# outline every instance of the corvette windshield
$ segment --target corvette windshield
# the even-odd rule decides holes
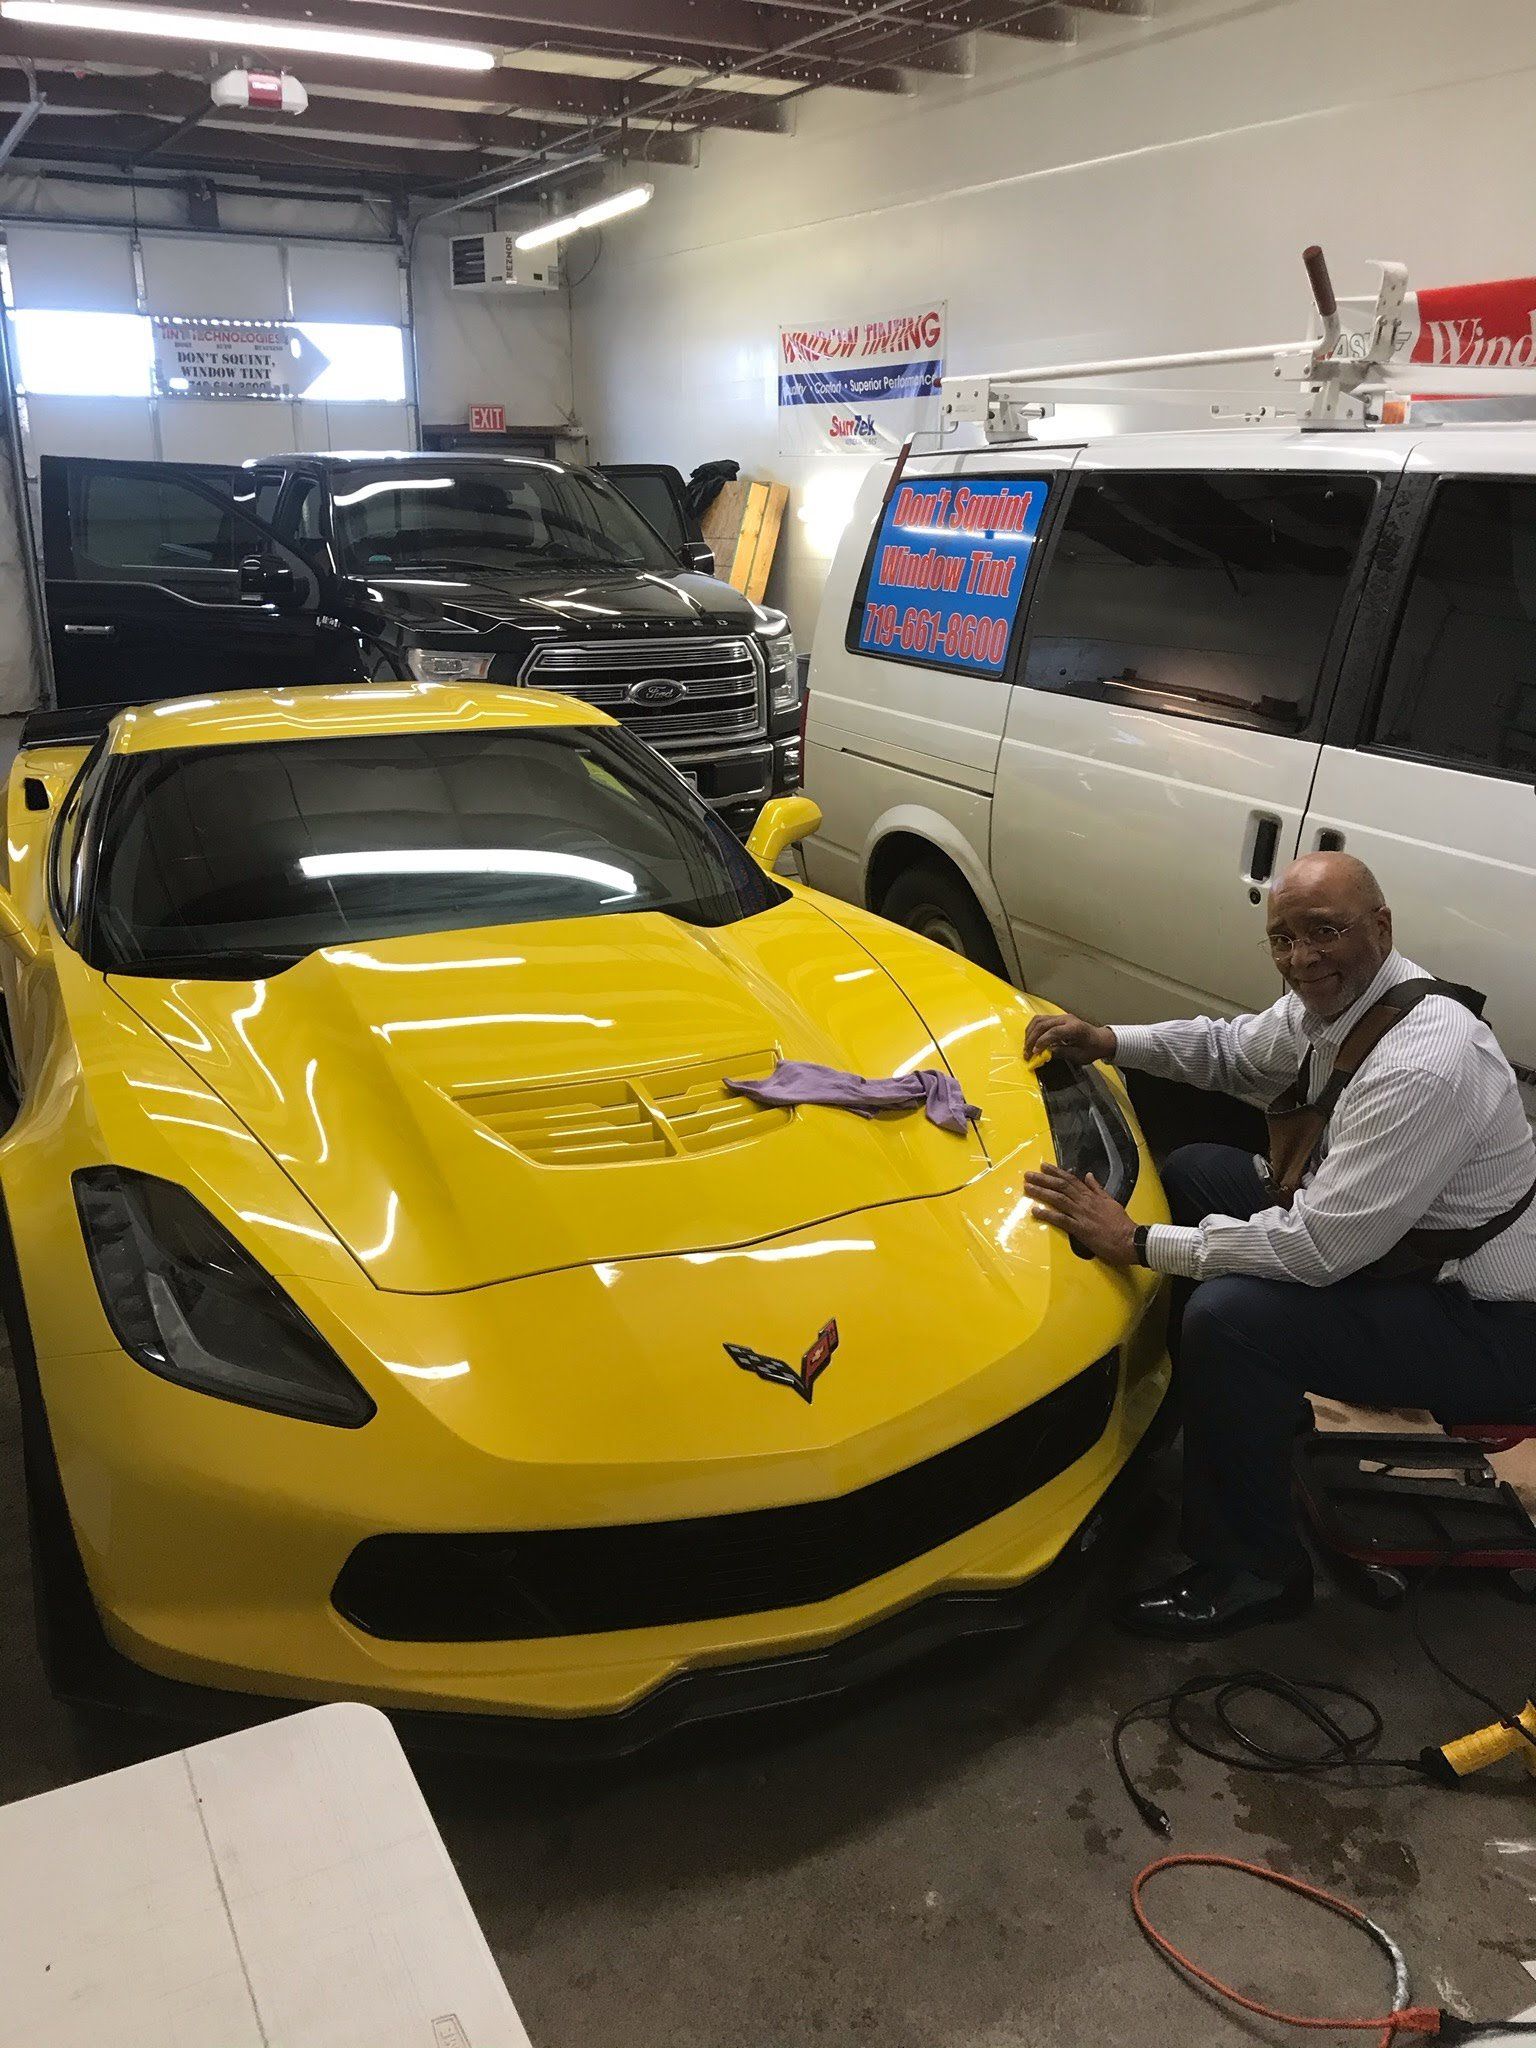
[[[521,574],[550,569],[589,572],[623,569],[675,573],[679,565],[660,538],[617,491],[598,476],[541,465],[464,467],[446,464],[350,470],[337,479],[333,499],[336,540],[345,569],[362,576],[435,569],[493,569]]]
[[[564,728],[371,735],[147,753],[115,760],[87,914],[86,955],[108,971],[207,978],[270,974],[325,946],[433,931],[654,911],[706,926],[728,925],[786,898],[660,758],[621,730]]]

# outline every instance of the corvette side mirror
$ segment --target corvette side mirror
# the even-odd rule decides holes
[[[772,870],[785,850],[815,833],[821,825],[823,815],[818,805],[808,797],[798,795],[770,799],[760,812],[747,842],[748,850],[765,867]]]
[[[0,944],[4,944],[23,964],[34,961],[42,954],[44,944],[41,933],[21,914],[8,890],[0,889]]]

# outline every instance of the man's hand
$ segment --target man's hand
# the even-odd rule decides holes
[[[1124,1268],[1134,1263],[1134,1223],[1122,1206],[1108,1195],[1092,1175],[1082,1178],[1055,1164],[1050,1164],[1024,1176],[1024,1188],[1040,1218],[1072,1236],[1091,1255],[1111,1265]]]
[[[1117,1042],[1112,1028],[1090,1024],[1068,1013],[1040,1015],[1032,1018],[1027,1026],[1025,1040],[1025,1057],[1047,1054],[1062,1056],[1074,1065],[1114,1059]]]

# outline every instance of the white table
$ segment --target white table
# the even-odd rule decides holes
[[[529,2048],[528,2039],[394,1732],[384,1715],[357,1704],[319,1707],[0,1809],[0,2048],[362,2048]]]

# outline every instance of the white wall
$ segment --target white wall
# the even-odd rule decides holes
[[[775,347],[779,323],[858,319],[943,295],[950,310],[949,369],[1281,339],[1307,331],[1301,247],[1322,240],[1340,292],[1373,289],[1369,257],[1405,258],[1412,282],[1443,283],[1536,270],[1529,195],[1536,190],[1536,7],[1523,0],[1186,0],[1164,0],[1143,24],[1083,13],[1078,48],[1065,52],[983,38],[974,79],[931,79],[902,101],[825,91],[800,102],[795,136],[710,136],[697,172],[657,168],[654,204],[610,230],[596,271],[574,294],[576,393],[596,459],[737,457],[751,473],[788,480],[794,493],[770,596],[789,607],[806,644],[831,548],[864,465],[856,456],[786,459],[777,454]],[[1213,393],[1185,406],[1062,412],[1058,431],[1198,422]]]
[[[504,403],[508,426],[574,426],[569,310],[564,290],[473,293],[453,290],[448,282],[448,239],[453,235],[488,231],[494,223],[490,213],[482,209],[457,214],[420,232],[413,269],[423,419],[427,424],[466,422],[471,403]],[[505,212],[495,224],[512,227],[530,216]]]

